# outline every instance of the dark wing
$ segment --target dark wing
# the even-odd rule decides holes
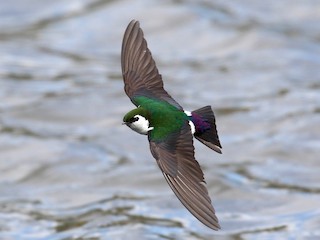
[[[156,160],[166,180],[178,198],[182,203],[197,219],[210,228],[216,230],[220,229],[220,227],[205,184],[203,173],[198,163],[195,159],[194,155],[193,138],[188,123],[186,123],[179,133],[171,135],[166,141],[162,142],[153,141],[149,133],[150,148],[153,156]]]
[[[132,20],[129,24],[126,30],[123,38],[122,47],[121,58],[122,72],[125,85],[124,89],[126,93],[135,105],[140,105],[134,101],[135,97],[142,96],[163,100],[182,110],[182,108],[163,88],[163,82],[155,63],[149,50],[141,28],[138,21]]]

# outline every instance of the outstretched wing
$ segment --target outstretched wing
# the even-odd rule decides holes
[[[182,203],[197,219],[210,228],[216,230],[220,229],[220,227],[205,184],[203,173],[198,163],[195,159],[194,154],[193,140],[189,125],[186,123],[183,127],[180,132],[173,134],[165,141],[158,142],[151,139],[151,135],[149,134],[150,147],[152,155],[156,160],[167,182],[175,194]]]
[[[129,24],[126,30],[123,38],[122,47],[121,58],[122,72],[125,85],[124,90],[134,104],[138,106],[139,104],[135,102],[135,97],[142,96],[155,99],[164,100],[182,110],[182,108],[163,88],[163,82],[160,74],[159,73],[150,51],[147,46],[147,42],[144,38],[143,32],[138,21],[132,20]]]

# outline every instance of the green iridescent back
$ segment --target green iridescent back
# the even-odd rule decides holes
[[[150,126],[155,128],[151,131],[150,138],[154,141],[162,141],[171,134],[179,131],[182,127],[188,120],[188,116],[182,111],[178,109],[174,106],[165,101],[161,101],[142,96],[133,98],[135,99],[133,100],[139,104],[138,111],[149,116],[146,116],[150,123]]]

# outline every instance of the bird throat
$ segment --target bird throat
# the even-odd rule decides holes
[[[149,134],[147,133],[155,128],[151,127],[150,128],[149,122],[146,118],[140,115],[134,115],[139,119],[137,121],[133,122],[129,125],[128,126],[133,130],[141,134],[145,135]]]

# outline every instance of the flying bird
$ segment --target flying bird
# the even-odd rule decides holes
[[[194,154],[193,137],[215,151],[221,154],[221,146],[217,132],[214,114],[210,106],[206,106],[192,112],[186,111],[170,96],[164,88],[162,78],[158,71],[155,62],[149,49],[142,30],[138,21],[132,20],[126,29],[123,38],[121,56],[122,73],[124,81],[124,90],[136,108],[127,113],[123,119],[123,123],[135,131],[148,136],[149,143],[151,152],[170,187],[181,202],[200,222],[212,229],[216,230],[220,229],[220,225],[207,190],[204,176],[199,164],[196,160]]]

